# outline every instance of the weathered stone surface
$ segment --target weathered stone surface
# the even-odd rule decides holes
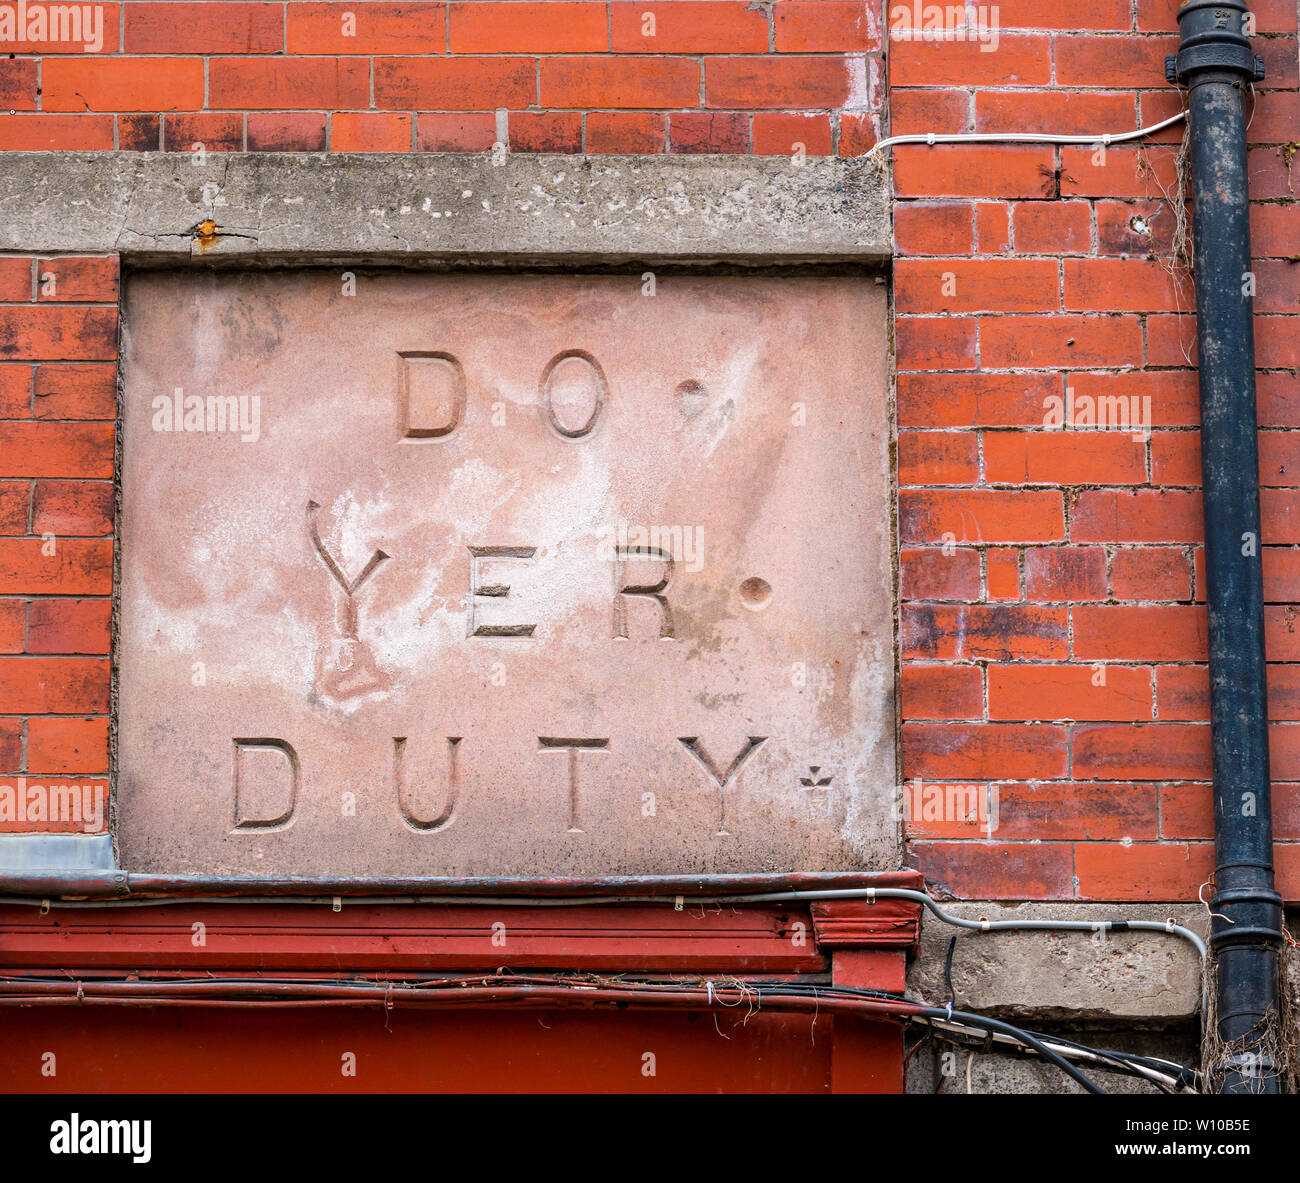
[[[403,265],[448,260],[519,267],[528,263],[725,260],[768,264],[806,260],[881,261],[891,256],[887,175],[874,161],[811,157],[800,166],[782,157],[619,157],[262,153],[8,153],[0,154],[0,251],[120,252],[129,261],[195,259],[213,262],[394,262]]]
[[[354,296],[338,273],[140,274],[127,285],[117,833],[123,866],[132,871],[292,874],[617,874],[896,868],[899,838],[889,805],[894,775],[884,287],[853,278],[661,277],[651,296],[638,276],[356,275]],[[211,429],[184,400],[213,400]]]
[[[946,948],[953,935],[959,938],[952,966],[957,1008],[1014,1018],[1117,1019],[1164,1022],[1190,1018],[1198,1013],[1202,988],[1200,959],[1189,941],[1163,933],[1107,933],[1022,931],[981,933],[956,929],[924,914],[920,947],[909,969],[909,994],[939,1006],[949,1001],[944,972]],[[1198,905],[1091,904],[1040,904],[944,903],[944,910],[966,919],[1102,921],[1120,919],[1175,922],[1205,937],[1208,932],[1205,909]]]

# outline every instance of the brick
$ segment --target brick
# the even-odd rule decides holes
[[[1050,431],[1016,432],[1001,431],[984,433],[983,440],[985,479],[990,483],[1044,483],[1064,485],[1093,484],[1140,484],[1146,481],[1145,446],[1141,440],[1135,441],[1131,435],[1120,431]]]
[[[1064,305],[1069,310],[1183,311],[1194,304],[1194,294],[1188,285],[1176,285],[1170,272],[1158,261],[1109,259],[1067,259],[1064,263]]]
[[[1099,548],[1033,548],[1025,551],[1025,575],[1026,599],[1033,601],[1060,602],[1102,600],[1107,598],[1106,553]]]
[[[247,116],[247,143],[249,151],[323,151],[326,147],[326,117],[321,112],[280,112],[272,113],[250,112]]]
[[[37,300],[43,302],[70,301],[117,303],[119,293],[118,258],[111,257],[66,257],[39,260],[37,267]]]
[[[969,666],[924,666],[904,664],[901,670],[901,700],[903,716],[910,720],[979,719],[983,712],[983,680],[980,668]]]
[[[1090,205],[1080,201],[1058,201],[1054,202],[1020,202],[1015,205],[1013,217],[1015,250],[1021,254],[1085,254],[1091,252],[1091,224]]]
[[[766,53],[768,49],[768,29],[766,16],[751,5],[737,0],[718,2],[711,0],[693,0],[688,2],[648,3],[614,3],[610,5],[612,47],[615,52],[696,53]],[[782,50],[781,33],[777,32],[777,49]],[[646,13],[654,16],[653,25],[645,20]]]
[[[0,422],[0,477],[48,477],[57,476],[111,479],[113,474],[114,426],[109,423]]]
[[[687,59],[640,57],[599,58],[558,57],[541,59],[540,104],[549,108],[632,108],[693,107],[698,105],[700,68],[697,62]]]
[[[20,653],[24,651],[26,627],[26,605],[24,601],[16,599],[0,599],[0,653]]]
[[[901,145],[894,150],[895,193],[899,198],[949,196],[961,197],[1036,198],[1055,195],[1056,181],[1052,150],[1036,146],[945,145],[941,149],[920,145]]]
[[[832,154],[832,137],[829,117],[822,114],[808,114],[759,112],[754,114],[752,124],[753,151],[757,155],[795,155],[800,144],[805,156],[827,156]]]
[[[23,364],[0,365],[0,419],[26,418],[30,417],[32,406],[32,366]]]
[[[209,103],[212,107],[261,109],[266,110],[318,108],[331,110],[364,108],[370,105],[369,61],[357,58],[218,58],[209,62]],[[382,64],[393,59],[378,59],[375,64],[377,101],[380,93],[380,69]],[[417,69],[416,63],[409,63],[412,70]]]
[[[972,433],[904,431],[898,434],[897,470],[899,483],[906,485],[965,485],[977,483],[979,475],[979,452],[977,437]]]
[[[144,54],[184,54],[203,55],[249,53],[277,53],[283,49],[284,9],[280,3],[236,3],[206,4],[199,10],[191,3],[127,3],[125,10],[124,52]]]
[[[1256,363],[1261,368],[1300,369],[1300,335],[1295,330],[1296,322],[1293,316],[1269,316],[1257,314],[1255,319],[1256,331]]]
[[[558,112],[526,113],[512,112],[509,117],[510,151],[537,153],[580,153],[583,148],[582,114],[575,112]]]
[[[1070,91],[1026,91],[989,91],[977,93],[975,103],[975,130],[979,132],[1024,132],[1046,134],[1071,134],[1131,126],[1137,117],[1132,95],[1085,93]]]
[[[883,47],[876,6],[861,1],[849,3],[836,0],[779,0],[774,9],[774,43],[778,52],[877,52]]]
[[[24,535],[28,533],[28,517],[29,483],[24,481],[0,481],[0,535]]]
[[[156,151],[161,149],[161,117],[156,114],[121,114],[116,117],[117,129],[117,146],[121,151]]]
[[[113,485],[106,481],[40,481],[33,492],[33,533],[44,535],[97,537],[112,534],[114,497]],[[112,426],[104,424],[111,439]]]
[[[978,373],[970,374],[918,374],[900,373],[897,378],[897,413],[900,426],[953,427],[980,426],[1039,426],[1043,425],[1049,397],[1062,398],[1062,385],[1059,375]],[[912,363],[910,357],[900,363],[900,369]]]
[[[1052,778],[1064,775],[1066,768],[1066,733],[1065,728],[1043,725],[925,723],[908,723],[902,728],[905,780],[917,777],[944,779],[1009,779]]]
[[[1011,843],[918,841],[909,845],[909,861],[924,873],[928,890],[947,892],[958,898],[1036,900],[1069,899],[1073,894],[1072,846],[1067,843]]]
[[[1265,637],[1267,654],[1272,661],[1300,662],[1300,623],[1295,605],[1289,603],[1284,605],[1266,605],[1265,610]]]
[[[987,598],[991,600],[1019,600],[1021,595],[1020,586],[1020,576],[1019,551],[1014,549],[1004,550],[990,550],[986,554],[986,581]]]
[[[1163,785],[1160,790],[1162,837],[1177,839],[1208,840],[1213,838],[1213,786],[1202,784]],[[1275,783],[1271,787],[1271,799],[1275,838],[1282,840],[1300,839],[1300,785]]]
[[[1265,546],[1261,551],[1263,568],[1264,597],[1266,602],[1294,603],[1300,600],[1300,551]]]
[[[35,371],[35,418],[47,420],[113,420],[116,414],[117,380],[116,367],[111,364],[56,364],[38,366]]]
[[[286,10],[287,44],[289,54],[363,55],[368,54],[438,54],[446,49],[446,6],[441,3],[390,3],[369,1],[365,3],[289,3]],[[345,24],[346,13],[355,19]]]
[[[1136,723],[1132,724],[1080,724],[1074,729],[1073,774],[1082,778],[1122,780],[1205,779],[1209,777],[1211,760],[1210,730],[1208,725],[1173,723]]]
[[[1294,206],[1272,204],[1252,203],[1250,211],[1251,239],[1252,248],[1256,255],[1288,258],[1300,255],[1300,221]],[[1300,113],[1296,118],[1300,122]]]
[[[939,318],[897,317],[894,324],[897,357],[900,368],[912,370],[935,370],[974,369],[976,364],[976,323],[974,319],[950,316]]]
[[[1099,253],[1105,255],[1130,255],[1142,257],[1154,252],[1165,253],[1172,249],[1175,227],[1175,221],[1171,207],[1164,200],[1128,201],[1096,201]]]
[[[926,605],[904,604],[900,614],[900,645],[905,660],[1060,660],[1068,657],[1068,622],[1066,609],[1012,605]]]
[[[26,651],[33,654],[87,654],[100,655],[109,653],[112,603],[109,599],[60,599],[33,600],[28,607]]]
[[[22,721],[18,719],[0,719],[0,766],[16,771],[22,768]],[[6,828],[15,823],[3,823]]]
[[[1196,431],[1154,432],[1151,440],[1152,482],[1163,487],[1180,486],[1200,487],[1201,483],[1200,452],[1199,443],[1200,433]]]
[[[33,289],[33,259],[26,257],[0,257],[0,301],[29,303],[32,299]]]
[[[102,12],[102,20],[87,25],[83,23],[63,25],[49,22],[32,29],[38,40],[30,41],[20,38],[4,42],[7,53],[24,53],[41,55],[64,54],[101,54],[116,53],[119,48],[120,5],[115,3],[96,4]],[[41,3],[31,2],[27,5],[29,20],[35,12],[48,13],[51,0]],[[58,34],[65,31],[77,35],[70,39],[59,39]],[[15,7],[10,3],[10,11]]]
[[[839,155],[843,157],[863,156],[870,152],[881,139],[880,119],[878,115],[865,113],[846,113],[840,114],[839,127]]]
[[[109,764],[108,747],[109,719],[102,717],[85,719],[55,718],[33,718],[28,721],[27,736],[27,767],[41,774],[79,774],[102,775],[107,773]]]
[[[963,548],[946,554],[943,547],[927,548],[905,548],[900,553],[900,597],[905,601],[938,600],[977,600],[980,592],[980,564],[978,552]]]
[[[1148,335],[1147,364],[1153,366],[1195,366],[1197,358],[1197,348],[1195,318],[1190,315],[1171,316],[1165,315],[1152,315],[1147,318]]]
[[[1121,666],[1061,665],[1042,666],[1016,663],[1008,666],[989,665],[989,719],[1032,720],[1138,721],[1152,719],[1153,689],[1150,669]]]
[[[108,112],[198,110],[204,106],[204,68],[202,59],[153,57],[143,58],[69,58],[45,57],[42,63],[42,108],[50,112],[99,111]],[[213,105],[235,106],[239,103],[217,103]]]
[[[1128,401],[1132,420],[1132,406],[1137,405],[1140,417],[1145,419],[1149,410],[1152,426],[1183,426],[1199,424],[1199,405],[1196,378],[1193,372],[1149,372],[1131,371],[1124,373],[1077,373],[1069,375],[1066,386],[1073,389],[1076,401],[1085,397],[1092,399],[1094,408],[1104,405],[1098,401],[1107,398],[1121,398]]]
[[[600,3],[550,0],[544,3],[528,2],[495,3],[479,1],[471,3],[451,3],[449,51],[454,54],[551,53],[606,51],[610,46],[605,4]],[[654,46],[638,47],[643,51]]]
[[[1131,845],[1112,843],[1080,843],[1075,848],[1075,870],[1078,881],[1078,899],[1118,901],[1183,901],[1196,898],[1199,889],[1214,870],[1213,844],[1135,843]]]
[[[900,203],[894,209],[894,242],[896,251],[901,255],[960,255],[974,252],[973,207],[969,202],[940,205],[932,205],[919,203]]]
[[[204,151],[219,152],[235,152],[244,150],[244,115],[236,113],[199,113],[165,116],[163,123],[163,142],[166,150],[188,152],[198,151],[197,145],[201,144]]]
[[[1006,254],[1010,248],[1010,216],[1008,204],[1003,202],[982,202],[976,205],[976,223],[978,250],[982,254]],[[1059,301],[1054,296],[1044,301],[1049,307],[1055,307]]]
[[[46,594],[69,595],[109,595],[112,590],[112,544],[110,539],[57,539],[53,556],[43,552],[49,550],[49,543],[39,538],[29,539],[0,539],[0,595]]]
[[[866,67],[862,59],[831,57],[718,57],[705,59],[705,105],[716,108],[863,108],[868,106]]]
[[[1112,590],[1116,599],[1140,601],[1189,600],[1191,596],[1191,569],[1186,555],[1181,549],[1163,547],[1159,548],[1123,548],[1116,550],[1112,562]]]
[[[1159,198],[1166,192],[1173,192],[1176,182],[1176,147],[1156,145],[1143,148],[1111,147],[1102,152],[1090,147],[1062,147],[1061,155],[1060,195],[1065,196],[1115,198]]]
[[[81,150],[111,150],[114,146],[114,118],[109,115],[17,114],[13,115],[0,115],[0,150],[20,151]]]
[[[1300,265],[1289,260],[1260,260],[1252,264],[1257,283],[1254,305],[1257,311],[1290,313],[1300,309]]]
[[[1060,316],[1008,316],[980,320],[980,355],[983,365],[1000,368],[1045,366],[1064,367],[1137,366],[1142,364],[1142,327],[1137,317],[1116,315],[1064,315]]]
[[[38,63],[31,59],[2,59],[0,63],[0,109],[32,111],[37,109],[37,85]]]
[[[1149,87],[1163,80],[1165,56],[1178,51],[1178,37],[1157,37],[1065,35],[1054,39],[1055,82],[1061,86],[1083,86],[1091,88],[1124,87]]]
[[[1276,545],[1300,543],[1300,492],[1290,489],[1264,488],[1260,494],[1263,541]]]
[[[413,116],[409,114],[392,114],[373,112],[339,112],[332,115],[330,121],[330,149],[337,152],[407,152],[411,150]]]
[[[1082,660],[1174,661],[1187,660],[1205,660],[1208,651],[1206,614],[1203,606],[1185,605],[1123,606],[1078,606],[1072,609],[1075,659]]]
[[[674,113],[669,114],[669,151],[673,153],[747,153],[750,147],[749,128],[749,115],[741,113],[693,112]]]
[[[451,110],[518,109],[536,103],[535,63],[529,58],[482,57],[459,57],[447,59],[380,58],[375,60],[375,105],[384,108],[406,109],[427,108]],[[543,101],[544,106],[587,105]]]
[[[919,134],[955,134],[970,131],[970,94],[962,89],[895,89],[890,92],[890,113],[891,135]]]
[[[420,112],[417,122],[417,150],[437,152],[446,151],[488,151],[496,141],[496,125],[494,113],[482,113]]]
[[[9,657],[0,659],[0,714],[80,714],[107,711],[109,699],[109,664],[106,659]]]
[[[1058,301],[1058,265],[1052,260],[955,260],[938,262],[901,259],[894,266],[896,308],[900,314],[939,312],[1027,311],[1055,305]]]
[[[957,542],[1023,543],[1062,540],[1064,533],[1061,493],[1054,491],[1000,490],[903,490],[899,496],[900,537],[908,541],[938,543],[948,534]]]
[[[1130,0],[1072,0],[1068,3],[1050,3],[1043,0],[1000,0],[998,9],[1001,28],[1006,29],[1129,30],[1131,19]]]
[[[663,153],[666,143],[666,128],[664,115],[656,113],[625,112],[592,112],[586,115],[586,151],[594,153],[636,154],[641,153]]]
[[[996,840],[1040,842],[1107,839],[1155,839],[1157,835],[1157,791],[1153,785],[1050,783],[1038,785],[1004,784],[994,786],[995,798],[985,808],[985,819],[947,821],[909,820],[907,834],[920,838],[983,838],[990,833]]]
[[[934,40],[890,39],[890,82],[895,87],[926,86],[993,87],[1046,86],[1052,83],[1051,38],[1045,35],[1014,34],[1000,36],[996,52],[983,52],[981,46],[970,40]],[[891,33],[897,27],[891,21]]]
[[[1256,372],[1256,384],[1259,426],[1264,427],[1300,427],[1300,400],[1294,399],[1294,379],[1290,374]]]

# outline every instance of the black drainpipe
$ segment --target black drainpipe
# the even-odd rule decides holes
[[[1167,80],[1188,86],[1191,167],[1194,192],[1194,248],[1209,632],[1216,857],[1210,945],[1217,967],[1217,1032],[1222,1041],[1239,1041],[1221,1064],[1205,1066],[1221,1076],[1223,1093],[1279,1093],[1282,1084],[1265,1036],[1277,1039],[1279,954],[1282,943],[1282,900],[1274,887],[1260,530],[1251,259],[1249,242],[1245,103],[1250,82],[1263,78],[1263,65],[1244,34],[1249,13],[1243,0],[1187,0],[1179,10],[1180,52],[1166,63]]]

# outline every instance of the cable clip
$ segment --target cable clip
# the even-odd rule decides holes
[[[980,931],[988,933],[987,932],[991,931],[990,921],[987,918],[979,917]]]
[[[926,134],[926,142],[928,146],[934,146],[936,142],[936,134],[931,132]]]
[[[947,1021],[950,1022],[952,1021],[953,1008],[951,1000],[947,1005]]]
[[[342,909],[342,898],[339,896],[334,896],[332,903],[332,912],[339,913]]]
[[[76,1000],[80,1002],[84,997],[83,985],[81,981],[77,981],[76,986]]]
[[[711,980],[705,982],[706,984],[708,1003],[711,1007],[713,1003],[713,984]]]
[[[867,898],[869,903],[873,905],[876,901],[876,889],[873,887],[867,887]]]
[[[1107,133],[1102,138],[1103,145],[1109,147],[1112,139],[1111,134]]]
[[[679,912],[683,910],[684,906],[684,895],[676,895],[674,898],[674,910]]]
[[[39,910],[39,914],[43,916],[49,913],[51,905],[49,899],[42,899]]]

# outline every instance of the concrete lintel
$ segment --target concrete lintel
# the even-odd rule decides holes
[[[909,994],[930,1003],[943,1006],[949,999],[943,968],[949,939],[959,937],[952,965],[957,1008],[1014,1019],[1128,1022],[1157,1026],[1191,1020],[1199,1011],[1202,987],[1200,958],[1190,942],[1173,934],[1147,932],[1106,933],[1029,931],[982,933],[949,927],[927,913],[923,919],[920,949],[909,970]],[[944,910],[966,919],[1099,921],[1118,920],[1174,921],[1205,938],[1208,930],[1206,909],[1198,904],[1036,903],[1005,905],[986,903],[943,903]]]
[[[551,265],[631,262],[776,264],[883,261],[890,253],[888,178],[880,164],[867,159],[808,158],[800,167],[784,157],[714,156],[556,156],[441,154],[189,153],[10,153],[0,154],[0,252],[119,253],[132,263],[167,263],[189,258],[214,263],[310,264],[343,261],[381,265]],[[215,223],[215,235],[199,230],[208,221]]]

